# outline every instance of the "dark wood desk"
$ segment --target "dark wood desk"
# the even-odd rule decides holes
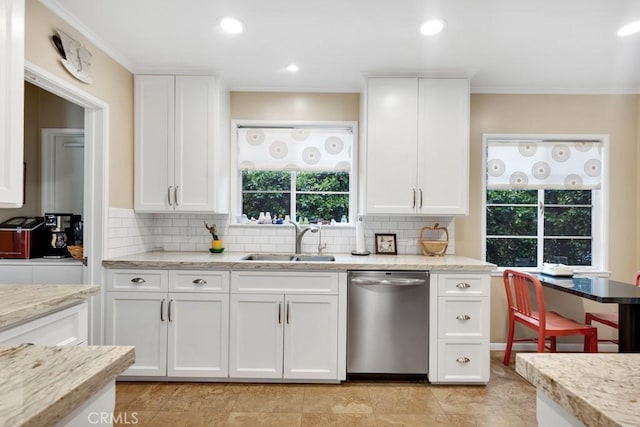
[[[627,283],[596,277],[581,277],[565,278],[555,277],[539,274],[537,276],[543,286],[602,303],[617,303],[619,312],[619,352],[640,352],[640,287]]]

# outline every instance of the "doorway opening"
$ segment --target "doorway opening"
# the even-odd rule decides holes
[[[109,105],[101,100],[29,61],[25,61],[25,80],[84,109],[84,158],[83,170],[84,184],[83,188],[84,252],[87,262],[83,276],[83,283],[103,284],[104,271],[101,262],[106,251],[106,223],[108,203],[108,141]],[[89,344],[101,344],[103,340],[102,332],[103,302],[104,288],[100,293],[91,298],[89,304]]]

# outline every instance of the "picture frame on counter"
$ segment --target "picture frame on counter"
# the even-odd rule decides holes
[[[396,234],[386,233],[375,233],[375,246],[376,254],[397,255],[397,243]]]

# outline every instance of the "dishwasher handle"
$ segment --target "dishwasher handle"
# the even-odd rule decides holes
[[[351,278],[351,282],[355,284],[361,285],[382,286],[386,285],[395,286],[417,286],[424,285],[428,282],[426,279],[410,278],[387,278],[365,277],[355,277]]]

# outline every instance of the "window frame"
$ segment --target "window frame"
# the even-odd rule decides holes
[[[358,184],[359,137],[358,130],[358,123],[355,121],[282,121],[260,120],[231,120],[230,139],[230,201],[232,219],[242,214],[242,172],[238,167],[237,163],[238,141],[238,129],[242,127],[248,127],[283,128],[287,127],[296,128],[345,128],[350,130],[353,136],[352,153],[351,155],[352,161],[349,179],[349,209],[348,226],[354,226],[357,216],[358,196],[357,192]],[[233,219],[229,225],[236,226],[242,226],[242,224],[237,224]],[[346,224],[337,223],[343,226]]]
[[[588,140],[599,141],[602,145],[602,160],[601,167],[602,173],[600,190],[592,190],[592,266],[575,266],[574,271],[578,272],[607,273],[609,267],[608,250],[609,210],[609,136],[604,134],[500,134],[484,133],[482,137],[482,177],[481,184],[482,188],[481,195],[481,258],[486,261],[487,225],[487,151],[489,141],[493,142],[521,140],[529,142],[549,140],[570,142]],[[506,268],[512,268],[532,272],[540,272],[544,260],[538,256],[538,265],[534,267],[515,267],[498,266],[499,275]],[[536,239],[543,242],[544,238],[540,233],[543,228],[539,220]],[[543,248],[538,248],[538,254],[542,253]],[[538,213],[538,218],[545,218]]]

